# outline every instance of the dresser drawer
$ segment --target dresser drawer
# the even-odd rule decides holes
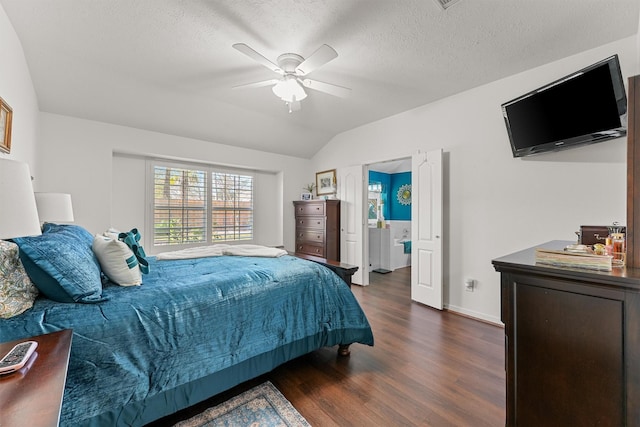
[[[324,244],[325,234],[323,230],[315,230],[303,228],[296,228],[296,237],[295,235],[296,242],[306,242],[317,243]]]
[[[308,217],[296,217],[296,228],[307,228],[319,230],[324,230],[325,221],[325,217],[315,217],[312,216]]]
[[[300,203],[296,205],[296,211],[295,215],[298,216],[302,215],[303,216],[315,215],[324,216],[325,214],[325,204],[322,202],[306,202],[304,203]]]
[[[325,256],[324,246],[320,245],[316,245],[304,243],[296,243],[296,252],[322,257],[326,257]]]

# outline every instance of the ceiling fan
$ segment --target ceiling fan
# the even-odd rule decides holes
[[[301,109],[300,101],[307,97],[304,87],[323,92],[342,98],[349,96],[351,89],[336,85],[306,78],[309,73],[336,58],[338,54],[333,48],[325,44],[321,46],[310,56],[306,58],[294,53],[285,53],[277,57],[277,65],[244,43],[236,43],[232,47],[279,75],[281,77],[237,86],[233,88],[248,88],[268,86],[273,85],[272,90],[274,94],[283,100],[288,107],[290,113]]]

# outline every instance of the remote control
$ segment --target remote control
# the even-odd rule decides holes
[[[38,344],[34,341],[28,341],[17,344],[0,361],[0,375],[15,372],[23,367],[29,359],[35,350]]]

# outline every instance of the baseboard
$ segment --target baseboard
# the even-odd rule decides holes
[[[496,317],[487,315],[483,313],[470,310],[460,307],[453,305],[449,305],[445,304],[444,309],[457,314],[497,326],[504,327],[504,325],[500,319]]]

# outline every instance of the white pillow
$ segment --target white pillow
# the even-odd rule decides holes
[[[35,300],[38,294],[38,291],[29,278],[20,260],[18,247],[16,243],[0,240],[0,318],[9,318],[18,315],[32,307]]]
[[[118,239],[120,232],[120,231],[114,228],[108,228],[103,234],[103,236],[105,236],[115,240],[119,240]]]
[[[101,235],[95,235],[92,247],[95,254],[105,275],[113,282],[122,286],[133,286],[142,284],[142,275],[136,258],[132,251],[124,242]]]

